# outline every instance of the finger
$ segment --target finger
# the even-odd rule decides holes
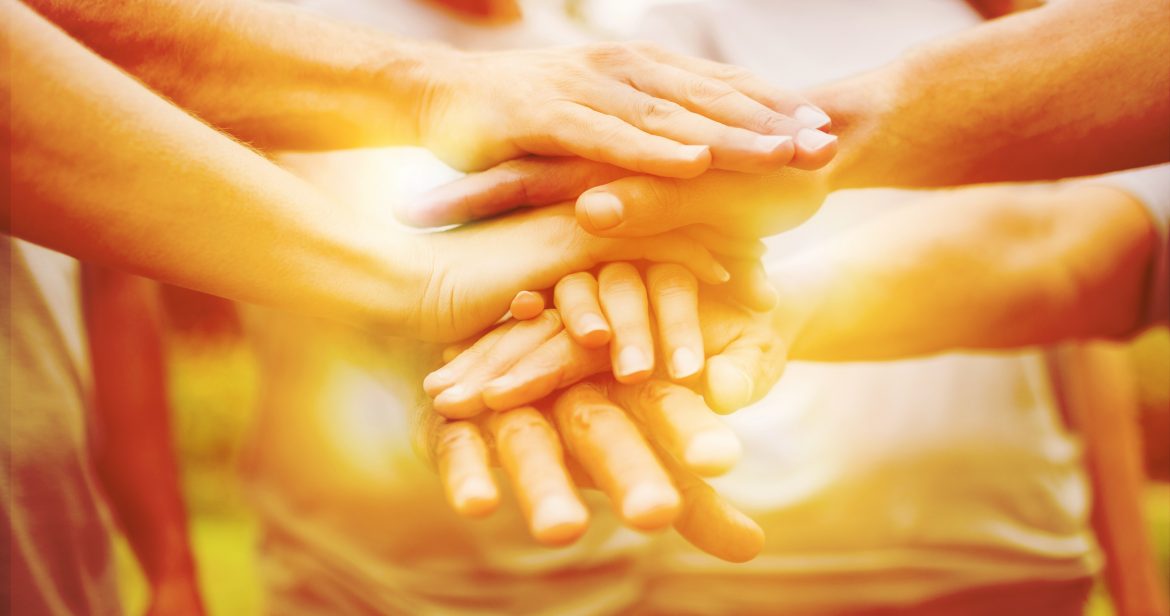
[[[651,94],[682,103],[689,108],[726,124],[737,126],[762,134],[787,135],[795,138],[796,152],[789,165],[801,169],[819,169],[836,155],[836,137],[819,129],[826,129],[831,123],[830,117],[806,98],[774,86],[745,69],[708,60],[681,55],[652,46],[642,46],[643,53],[680,71],[681,75],[665,70],[643,71],[630,77],[636,87]]]
[[[471,417],[487,409],[482,396],[484,384],[503,374],[519,360],[536,349],[563,328],[558,312],[546,309],[538,318],[526,321],[520,321],[462,374],[454,384],[435,396],[433,403],[434,410],[445,417],[456,419]]]
[[[566,328],[576,341],[586,347],[594,348],[603,346],[609,342],[611,335],[611,330],[603,315],[598,299],[598,284],[596,278],[590,272],[579,272],[562,278],[557,284],[554,290],[554,302],[563,319]]]
[[[588,513],[571,481],[566,468],[559,438],[543,414],[530,406],[493,414],[487,423],[493,435],[500,463],[512,484],[521,511],[534,538],[546,545],[562,545],[577,539],[587,529]]]
[[[456,383],[470,368],[480,361],[483,356],[519,322],[513,320],[498,326],[481,337],[443,366],[427,375],[424,379],[423,384],[424,391],[433,398]]]
[[[612,398],[642,423],[649,438],[689,470],[704,476],[724,474],[738,462],[742,454],[742,446],[734,431],[720,421],[699,395],[687,388],[667,381],[654,379],[647,382],[629,386],[618,386],[611,389]]]
[[[656,176],[687,178],[698,176],[709,168],[711,161],[710,148],[705,145],[687,145],[659,136],[647,133],[618,118],[575,104],[564,106],[551,133],[540,138],[548,141],[551,147],[543,148],[538,145],[527,149],[549,154],[569,154]]]
[[[597,235],[630,237],[654,235],[703,221],[703,213],[692,206],[695,202],[693,193],[683,196],[679,180],[641,176],[634,176],[614,181],[602,187],[585,192],[576,200],[576,214],[579,224],[590,233]]]
[[[592,238],[593,258],[596,263],[623,261],[648,261],[680,264],[691,271],[703,282],[714,285],[726,283],[731,277],[730,273],[711,253],[706,247],[680,233],[672,233],[627,240]]]
[[[684,235],[700,243],[713,253],[723,257],[735,259],[758,260],[766,253],[766,247],[763,242],[758,239],[732,236],[722,232],[707,224],[696,224],[684,228],[679,231]]]
[[[560,203],[574,199],[584,191],[631,174],[629,170],[598,162],[577,158],[555,157],[530,157],[505,162],[485,171],[468,175],[444,185],[398,207],[396,214],[404,224],[419,227],[433,227],[462,223],[502,213],[523,206],[541,206]]]
[[[796,152],[789,165],[795,168],[805,170],[815,170],[824,166],[835,157],[838,149],[838,139],[835,135],[813,128],[802,128],[797,133],[795,138]]]
[[[657,46],[647,46],[640,49],[643,53],[656,60],[696,74],[720,80],[774,111],[797,120],[804,126],[815,128],[823,128],[830,125],[830,117],[805,97],[790,91],[775,86],[746,69],[705,59],[679,54]]]
[[[624,411],[608,400],[593,383],[582,383],[569,388],[554,403],[554,420],[570,454],[578,461],[599,488],[611,498],[621,518],[632,527],[644,530],[661,529],[672,522],[679,509],[679,496],[662,466],[643,436]]]
[[[474,517],[484,516],[495,510],[499,502],[499,491],[491,472],[488,451],[478,427],[467,421],[457,421],[445,424],[437,429],[432,446],[439,476],[448,502],[459,515]]]
[[[519,361],[503,375],[487,383],[483,390],[483,401],[491,409],[506,410],[534,402],[558,390],[578,382],[590,376],[609,371],[611,366],[610,354],[607,348],[586,348],[576,341],[566,331],[562,331]]]
[[[795,122],[790,122],[791,134],[761,134],[712,119],[712,108],[685,106],[688,101],[680,101],[683,105],[664,99],[679,95],[681,88],[658,88],[657,97],[624,85],[611,94],[601,97],[597,103],[590,105],[599,111],[616,116],[649,133],[666,137],[681,143],[710,145],[712,167],[751,173],[762,173],[782,167],[790,161],[795,153],[793,137],[798,127]],[[665,71],[676,73],[679,77],[710,81],[671,67],[665,67]],[[737,95],[756,107],[762,113],[784,117],[741,95]],[[645,75],[638,78],[646,82],[657,82],[665,77]],[[732,89],[719,82],[714,82],[727,91]]]
[[[511,303],[509,309],[511,316],[519,320],[528,320],[540,315],[550,304],[546,296],[546,292],[528,291],[521,291],[516,294]]]
[[[462,353],[468,349],[474,344],[474,340],[467,340],[455,344],[449,345],[442,350],[441,357],[442,362],[446,364],[452,361]]]
[[[646,274],[650,302],[657,322],[659,344],[667,361],[668,371],[672,379],[681,380],[698,374],[703,368],[704,349],[698,314],[698,283],[692,274],[683,267],[673,264],[655,264],[648,267]]]
[[[619,382],[630,383],[645,379],[652,373],[654,366],[654,355],[646,290],[638,270],[628,263],[612,263],[602,267],[598,277],[599,293],[601,308],[612,329],[613,340],[610,350],[615,376]]]
[[[738,410],[758,400],[778,381],[784,370],[786,352],[784,342],[775,337],[751,336],[734,341],[718,354],[708,358],[705,382],[706,399],[716,412],[729,413]]]
[[[764,312],[772,310],[779,301],[778,292],[768,279],[762,263],[758,259],[750,260],[729,260],[724,263],[732,274],[731,281],[719,292],[725,292],[736,301],[753,310]]]
[[[673,525],[676,531],[686,540],[700,550],[726,561],[738,563],[749,561],[759,555],[763,548],[766,539],[763,529],[753,520],[721,497],[707,484],[681,468],[668,457],[662,458],[672,479],[679,488],[682,500],[682,508]]]

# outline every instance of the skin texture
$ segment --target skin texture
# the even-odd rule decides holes
[[[424,145],[457,169],[480,169],[525,154],[576,155],[647,173],[689,178],[711,167],[761,172],[808,161],[791,138],[805,125],[793,117],[806,100],[766,84],[742,70],[676,56],[652,46],[636,44],[604,44],[555,50],[465,53],[436,44],[397,39],[327,21],[306,12],[269,2],[218,0],[133,0],[126,2],[32,0],[31,5],[70,34],[184,108],[261,149],[321,149],[394,144]]]
[[[1118,337],[1133,334],[1141,317],[1156,235],[1146,209],[1126,193],[1105,186],[1075,185],[1028,188],[992,186],[944,192],[870,223],[859,226],[781,265],[773,274],[780,300],[770,312],[753,312],[702,293],[690,283],[650,292],[675,301],[686,295],[697,308],[698,324],[685,318],[654,329],[627,320],[611,324],[614,340],[622,339],[621,328],[644,328],[643,335],[657,334],[660,348],[701,336],[707,360],[702,378],[653,395],[660,413],[688,408],[693,398],[705,409],[729,413],[762,397],[781,377],[786,360],[853,361],[895,359],[962,349],[1006,349],[1093,337]],[[504,324],[470,347],[455,349],[439,374],[456,386],[465,382],[460,375],[472,364],[479,368],[473,386],[463,395],[498,413],[550,395],[562,399],[577,381],[616,370],[607,347],[578,341],[564,316],[585,314],[573,304],[597,305],[606,290],[579,284],[556,298],[563,312],[544,311],[541,339],[514,335],[522,323]],[[671,453],[661,460],[689,460],[692,469],[702,464],[687,455],[709,414],[689,416],[683,423],[696,432],[687,432],[644,410],[636,415],[654,444],[626,443],[622,455],[659,446]],[[719,534],[737,516],[721,512],[724,505],[691,508],[710,488],[700,484],[697,496],[686,497],[688,484],[676,478],[674,485],[683,493],[681,521],[691,532]],[[606,452],[578,450],[578,456],[606,458]],[[610,390],[609,396],[620,403],[622,394]],[[687,537],[702,548],[703,537]]]
[[[1164,59],[1170,54],[1170,30],[1153,26],[1170,20],[1169,0],[1069,0],[993,21],[944,39],[917,47],[886,67],[806,93],[833,118],[831,132],[839,138],[840,156],[813,174],[784,169],[757,176],[715,170],[689,180],[634,176],[587,161],[556,163],[538,158],[519,161],[456,182],[418,200],[403,213],[404,221],[456,222],[525,205],[537,205],[576,197],[579,222],[592,233],[619,238],[654,233],[679,226],[707,223],[733,233],[757,237],[776,233],[806,220],[832,190],[876,186],[933,187],[997,181],[1049,180],[1143,166],[1170,160],[1170,75]]]
[[[82,286],[87,337],[93,371],[94,422],[102,436],[95,444],[95,465],[112,508],[135,553],[151,591],[148,615],[200,616],[205,613],[200,596],[172,443],[166,387],[166,367],[157,283],[107,269],[85,267]]]
[[[568,208],[546,208],[442,234],[415,236],[367,221],[331,202],[303,181],[156,96],[20,4],[5,4],[3,9],[13,22],[14,53],[7,57],[5,88],[12,96],[11,112],[2,119],[11,138],[4,143],[12,160],[10,202],[5,201],[7,232],[82,259],[221,296],[342,320],[381,331],[430,340],[457,341],[485,328],[503,315],[517,290],[552,286],[560,277],[610,260],[643,259],[678,261],[694,267],[700,278],[716,284],[729,276],[699,241],[680,233],[649,241],[616,241],[590,236],[577,227]],[[515,246],[517,250],[499,251],[500,245]]]

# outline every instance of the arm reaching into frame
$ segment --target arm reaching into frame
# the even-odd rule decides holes
[[[402,209],[403,221],[422,226],[460,222],[525,205],[540,205],[576,198],[580,224],[596,235],[629,237],[702,222],[753,237],[775,234],[805,220],[832,190],[864,187],[936,187],[1000,181],[1048,180],[1150,165],[1170,160],[1170,31],[1158,25],[1170,21],[1170,0],[1069,0],[993,21],[942,40],[923,45],[883,68],[806,93],[831,115],[841,154],[828,166],[809,174],[785,169],[757,176],[715,170],[689,180],[632,176],[626,171],[587,161],[518,160],[450,184]]]
[[[1150,315],[1147,306],[1166,306],[1148,297],[1165,272],[1166,238],[1146,207],[1127,192],[1103,183],[1030,187],[990,186],[943,192],[847,232],[779,264],[771,273],[780,298],[771,312],[753,312],[718,299],[712,289],[696,295],[697,281],[658,290],[658,304],[673,302],[673,318],[634,325],[628,309],[620,321],[610,323],[613,340],[622,340],[618,328],[656,336],[660,349],[683,348],[700,337],[707,360],[702,379],[687,378],[702,391],[712,409],[731,412],[761,397],[781,376],[785,359],[824,361],[867,361],[897,359],[958,350],[994,350],[1055,343],[1071,339],[1126,337],[1167,315]],[[559,318],[539,336],[523,336],[520,323],[498,327],[426,379],[439,411],[457,418],[484,408],[501,410],[528,403],[594,374],[622,370],[608,346],[592,344],[581,333],[588,307],[628,299],[600,286],[572,285],[555,293]],[[674,270],[673,279],[690,275],[665,265],[652,268]],[[448,383],[463,387],[456,397],[448,392]]]
[[[802,98],[769,85],[746,72],[715,63],[695,61],[643,44],[608,44],[536,51],[462,52],[433,43],[418,43],[330,22],[296,8],[252,0],[132,0],[119,2],[32,0],[28,3],[71,35],[194,114],[261,149],[308,150],[395,144],[423,144],[453,167],[478,170],[525,153],[579,156],[654,175],[689,178],[710,167],[760,172],[792,164],[810,168],[824,165],[834,154],[831,137],[815,130],[828,124],[828,117]],[[824,146],[814,151],[793,143],[793,137],[804,127],[823,136]]]
[[[563,276],[614,259],[676,260],[694,267],[700,278],[717,284],[730,276],[699,241],[680,234],[640,241],[612,240],[586,235],[575,223],[569,208],[550,208],[424,237],[376,225],[320,195],[311,186],[155,95],[19,3],[4,3],[0,9],[11,22],[12,53],[4,57],[4,94],[11,97],[11,113],[3,115],[6,154],[11,161],[11,182],[3,212],[6,232],[85,260],[225,297],[338,319],[404,336],[434,340],[458,340],[484,328],[504,314],[515,292],[550,286]]]

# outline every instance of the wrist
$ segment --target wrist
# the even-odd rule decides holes
[[[896,146],[889,130],[905,80],[899,67],[891,67],[818,88],[808,93],[809,98],[832,118],[831,131],[839,137],[839,154],[822,170],[829,193],[838,190],[898,184],[892,173],[897,170],[891,163]]]

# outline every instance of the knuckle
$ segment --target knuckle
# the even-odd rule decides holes
[[[611,42],[592,44],[586,51],[587,58],[595,65],[605,66],[610,67],[615,66],[619,66],[629,61],[635,53],[632,47],[627,44]]]
[[[557,329],[559,330],[563,325],[562,318],[558,310],[553,309],[545,309],[537,318],[542,328]]]
[[[500,414],[496,428],[496,436],[498,441],[502,442],[515,437],[527,434],[546,434],[551,430],[543,416],[533,408],[528,407],[513,410]]]
[[[712,79],[699,78],[690,80],[685,86],[685,92],[689,98],[707,103],[715,103],[722,99],[735,93],[734,89],[727,85]]]
[[[676,117],[683,111],[682,107],[672,102],[657,98],[651,97],[646,97],[640,104],[640,113],[643,118],[649,121],[664,122]]]
[[[716,78],[721,80],[730,81],[749,79],[752,77],[752,73],[746,69],[737,66],[720,63],[716,63],[711,68],[711,74]]]
[[[657,380],[652,380],[645,383],[638,389],[635,400],[637,404],[643,408],[661,408],[666,406],[675,391],[674,386],[666,382]]]
[[[766,109],[761,109],[754,112],[750,117],[749,122],[754,131],[768,133],[781,133],[786,127],[786,121],[783,117],[776,113]]]
[[[691,272],[681,265],[673,263],[653,264],[648,268],[647,277],[650,284],[656,294],[675,292],[695,292],[697,288],[697,280]]]
[[[435,442],[434,449],[437,457],[443,457],[456,451],[476,448],[478,441],[477,430],[471,424],[464,422],[455,422],[446,425],[440,429]]]

